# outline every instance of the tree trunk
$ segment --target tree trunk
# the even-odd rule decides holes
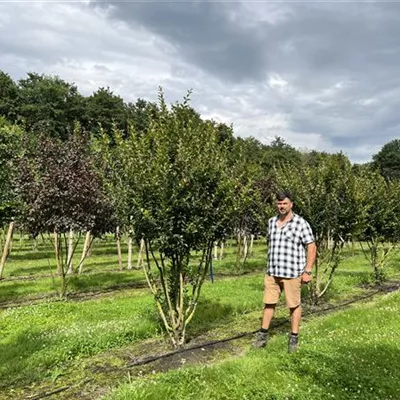
[[[54,231],[54,250],[56,258],[57,264],[57,272],[60,277],[61,281],[61,286],[60,297],[62,298],[65,296],[67,288],[67,282],[65,270],[66,270],[66,266],[63,262],[63,258],[61,248],[62,248],[61,235],[56,231]]]
[[[73,246],[74,236],[74,232],[72,228],[71,227],[69,231],[68,242],[67,262],[67,274],[72,274],[73,272],[73,259],[72,261],[73,255]]]
[[[218,246],[216,242],[214,245],[214,260],[218,260]]]
[[[122,256],[121,245],[120,231],[120,227],[118,225],[116,228],[116,240],[117,244],[118,260],[120,270],[123,270]]]
[[[91,232],[89,231],[86,232],[85,240],[82,253],[81,259],[79,265],[79,269],[78,273],[81,274],[83,269],[84,260],[88,257],[89,247],[90,249],[91,236]]]
[[[317,258],[315,261],[315,269],[314,267],[315,275],[315,283],[313,282],[310,283],[310,292],[311,300],[314,305],[318,304],[319,298],[320,287],[321,283],[321,279],[319,271],[319,263]]]
[[[8,231],[3,250],[2,257],[0,263],[0,279],[2,279],[3,275],[3,273],[6,261],[10,253],[11,249],[11,243],[14,229],[15,223],[13,220],[9,225]]]
[[[137,269],[141,268],[143,263],[143,256],[145,248],[145,244],[144,239],[141,239],[140,243],[140,247],[138,255],[137,265]]]
[[[254,238],[254,234],[251,234],[250,237],[250,242],[249,255],[252,256],[253,254],[253,250]]]
[[[172,257],[172,265],[168,265],[165,261],[165,256],[161,253],[156,256],[151,247],[151,243],[145,240],[145,246],[146,259],[143,264],[144,273],[148,284],[154,296],[155,302],[166,330],[169,335],[173,345],[176,349],[182,347],[185,343],[186,328],[192,319],[196,310],[201,288],[211,263],[213,254],[213,242],[207,243],[207,248],[203,249],[203,253],[195,274],[190,284],[191,289],[187,290],[188,282],[184,277],[184,267],[189,265],[190,252],[187,257],[176,254]],[[151,265],[152,261],[155,265],[160,275],[156,279],[151,271]],[[190,296],[186,304],[184,300],[187,295]]]
[[[132,238],[130,234],[128,237],[128,254],[127,269],[130,270],[132,269]]]
[[[239,270],[240,268],[240,264],[242,252],[241,245],[241,235],[239,231],[237,234],[237,241],[236,264],[236,269]]]
[[[60,253],[60,239],[59,235],[55,230],[54,233],[54,248],[56,257],[57,265],[57,273],[60,277],[63,273],[62,264],[62,261]]]
[[[248,235],[244,234],[243,239],[243,258],[246,259],[248,254],[248,247],[247,240],[247,236]]]
[[[218,259],[222,260],[223,258],[224,246],[224,242],[221,242],[220,254],[220,258]]]

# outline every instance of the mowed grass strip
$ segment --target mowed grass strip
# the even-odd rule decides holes
[[[400,293],[393,293],[367,304],[361,304],[345,311],[317,318],[303,325],[301,337],[302,342],[300,350],[294,354],[287,354],[287,336],[282,334],[272,337],[267,347],[261,350],[249,349],[245,356],[202,367],[188,367],[153,376],[136,379],[130,384],[123,385],[106,398],[108,400],[159,399],[202,399],[303,400],[340,399],[387,400],[400,398],[400,320],[398,316],[400,311]]]

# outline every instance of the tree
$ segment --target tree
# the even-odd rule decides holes
[[[360,202],[362,207],[363,216],[362,225],[362,232],[359,236],[360,242],[364,253],[372,268],[374,279],[376,283],[382,283],[385,278],[385,266],[389,257],[395,248],[400,238],[400,220],[399,216],[400,210],[399,200],[400,192],[400,184],[398,181],[388,182],[376,171],[369,171],[369,172],[357,177],[360,182],[361,194]]]
[[[142,132],[144,135],[148,132],[150,121],[155,118],[158,112],[157,105],[155,104],[139,98],[135,103],[129,103],[126,105],[126,109],[128,121],[129,124],[133,125],[134,129],[136,133]]]
[[[54,77],[35,73],[28,73],[28,78],[19,80],[19,105],[18,112],[23,121],[25,129],[29,132],[40,134],[44,132],[51,137],[65,139],[72,133],[76,121],[81,121],[81,117],[84,112],[84,105],[82,96],[79,93],[76,86],[66,82],[57,76]]]
[[[104,193],[101,181],[94,171],[92,165],[92,156],[84,137],[78,131],[64,142],[41,135],[35,146],[28,140],[24,156],[20,159],[18,168],[17,187],[18,194],[23,204],[23,211],[20,217],[21,222],[34,238],[41,233],[54,233],[54,246],[58,271],[61,278],[61,296],[65,295],[67,287],[67,269],[80,238],[80,233],[90,231],[94,238],[110,230],[113,212],[111,205]],[[79,235],[72,252],[67,251],[67,237],[71,230],[76,231]]]
[[[21,144],[22,132],[20,128],[7,122],[4,117],[0,117],[0,227],[3,229],[8,223],[8,230],[6,242],[4,245],[2,256],[0,262],[0,280],[2,277],[5,263],[10,251],[10,244],[12,237],[15,223],[14,219],[18,212],[18,205],[13,184],[13,175],[15,172],[15,163],[21,151]]]
[[[101,87],[99,89],[86,99],[86,112],[84,125],[96,136],[100,135],[102,130],[106,132],[114,141],[113,136],[114,129],[122,130],[126,135],[127,127],[127,114],[123,100],[120,96],[116,95],[108,88]]]
[[[271,194],[265,185],[266,178],[264,173],[260,164],[260,160],[263,156],[262,150],[257,155],[257,150],[262,148],[262,144],[253,138],[239,139],[234,142],[233,150],[230,154],[230,165],[229,169],[232,179],[235,184],[235,189],[233,197],[234,208],[231,223],[236,239],[237,245],[236,267],[238,270],[247,259],[248,253],[248,240],[251,246],[253,238],[261,232],[265,232],[270,209],[269,204]]]
[[[294,210],[307,220],[310,224],[314,233],[318,251],[318,255],[315,265],[315,283],[311,288],[311,294],[314,302],[324,295],[333,280],[334,274],[341,260],[341,252],[345,243],[359,233],[363,217],[361,201],[361,182],[356,179],[349,160],[341,153],[332,155],[322,154],[314,158],[313,165],[306,163],[300,164],[294,168],[284,165],[275,169],[277,189],[292,191],[294,198]]]
[[[203,122],[197,118],[189,104],[189,98],[168,108],[160,91],[159,102],[159,116],[151,118],[147,135],[132,130],[126,139],[120,142],[118,152],[120,158],[119,180],[128,200],[133,229],[137,242],[143,238],[146,258],[144,269],[147,281],[152,292],[164,326],[176,348],[185,343],[186,328],[194,316],[203,282],[210,267],[213,243],[223,238],[228,217],[233,186],[227,174],[227,155],[223,145],[218,145],[218,133],[214,125],[209,121]]]
[[[20,154],[21,150],[22,130],[17,126],[9,123],[2,117],[0,117],[0,226],[10,222],[10,220],[14,218],[18,207],[13,186],[13,175],[15,171],[15,163]]]
[[[301,161],[301,153],[293,147],[286,143],[284,139],[278,136],[276,136],[270,145],[264,148],[263,167],[266,172],[270,171],[274,167],[283,164],[294,166],[298,165]]]
[[[0,71],[0,115],[6,118],[9,122],[14,123],[17,121],[18,111],[18,99],[19,89],[17,85],[10,76],[2,71]]]
[[[378,169],[384,178],[388,180],[391,179],[400,179],[400,139],[396,139],[384,145],[380,151],[373,156],[374,163],[373,161],[374,166]]]

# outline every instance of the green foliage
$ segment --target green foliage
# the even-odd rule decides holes
[[[287,143],[280,137],[277,135],[270,145],[265,145],[253,137],[242,138],[238,136],[234,141],[234,146],[231,155],[232,160],[235,160],[238,156],[242,157],[252,164],[256,164],[260,166],[265,174],[271,171],[273,167],[277,167],[282,164],[294,166],[298,165],[302,161],[301,153]]]
[[[0,115],[6,118],[9,122],[15,123],[17,119],[18,111],[18,99],[19,89],[17,85],[10,76],[2,71],[0,71]]]
[[[233,186],[227,172],[227,161],[226,148],[219,141],[219,136],[215,124],[209,121],[203,122],[199,116],[189,105],[189,97],[185,98],[184,102],[175,104],[169,110],[160,92],[159,101],[159,113],[151,116],[147,134],[132,130],[125,140],[115,132],[116,146],[113,151],[105,140],[95,145],[99,152],[110,154],[106,158],[111,171],[111,188],[117,194],[112,197],[122,199],[120,209],[127,211],[134,234],[137,240],[145,239],[147,263],[145,270],[167,331],[171,334],[175,345],[183,344],[186,325],[192,318],[203,281],[210,264],[212,243],[224,238],[231,211],[232,192]],[[192,251],[198,251],[202,254],[196,267],[188,266]],[[150,265],[151,258],[155,264],[161,280],[161,287],[154,278]],[[154,256],[157,249],[160,257]],[[191,285],[192,289],[188,290],[186,285]]]
[[[96,136],[100,134],[101,130],[105,132],[113,139],[112,135],[115,128],[126,132],[127,128],[127,116],[123,99],[119,96],[114,94],[109,88],[102,88],[99,89],[86,99],[86,112],[84,125]]]
[[[227,199],[230,193],[230,184],[226,171],[226,161],[222,146],[218,146],[214,125],[208,122],[203,122],[194,116],[186,100],[183,104],[174,104],[170,112],[160,95],[160,115],[156,118],[152,118],[148,135],[133,132],[125,141],[120,141],[118,152],[122,158],[120,165],[121,181],[130,203],[130,207],[135,233],[139,239],[143,237],[153,242],[161,252],[169,257],[177,252],[182,255],[186,255],[192,250],[202,250],[205,244],[221,236],[225,228],[227,205]]]
[[[22,132],[18,126],[9,124],[3,117],[0,117],[0,227],[14,218],[18,210],[18,203],[15,194],[12,177],[15,172],[15,167],[16,161],[22,150],[21,147]]]
[[[377,283],[382,282],[385,278],[384,268],[388,258],[398,243],[400,236],[400,217],[399,219],[400,207],[399,199],[400,193],[400,185],[398,181],[387,182],[379,173],[371,170],[358,178],[360,182],[360,204],[362,208],[362,216],[360,234],[361,243],[367,244],[363,248],[366,256],[370,263]]]
[[[338,243],[351,239],[359,230],[359,223],[362,216],[360,200],[360,183],[352,173],[350,162],[341,154],[323,156],[312,166],[306,164],[300,165],[296,168],[284,167],[276,169],[277,184],[279,188],[291,191],[294,196],[295,210],[309,222],[315,234],[317,244],[320,248],[329,237]]]
[[[235,184],[235,190],[233,195],[234,211],[231,224],[235,231],[245,234],[264,232],[265,228],[267,215],[265,213],[265,193],[262,192],[260,183],[263,178],[263,172],[259,164],[247,159],[240,150],[236,150],[235,159],[230,169],[231,176]]]
[[[54,77],[35,73],[28,73],[28,78],[19,80],[19,89],[18,112],[25,129],[29,132],[37,133],[44,132],[51,137],[65,139],[73,132],[74,125],[76,121],[80,121],[84,110],[83,98],[79,93],[76,86],[66,82],[57,76]]]
[[[293,168],[289,166],[283,166],[275,169],[277,187],[281,190],[289,190],[294,196],[295,211],[309,222],[315,236],[318,253],[318,258],[316,264],[316,281],[314,289],[316,298],[321,297],[331,282],[334,273],[340,262],[341,250],[345,242],[352,239],[359,231],[363,216],[360,198],[360,183],[352,172],[351,164],[346,157],[341,154],[332,155],[320,154],[313,154],[312,163],[308,161]],[[324,263],[328,264],[323,271],[320,266]]]
[[[284,164],[289,165],[296,167],[301,161],[301,153],[293,147],[285,142],[283,138],[276,136],[270,145],[266,147],[266,151],[264,156],[263,167],[265,171],[270,171],[273,167],[277,167]]]
[[[380,151],[372,157],[374,161],[373,164],[380,172],[385,179],[400,179],[400,139],[396,139],[384,145]]]
[[[127,116],[129,123],[133,125],[135,132],[140,133],[147,134],[150,124],[151,118],[155,118],[158,112],[157,104],[151,103],[139,98],[135,103],[127,103],[126,108]]]

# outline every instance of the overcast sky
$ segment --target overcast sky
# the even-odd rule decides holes
[[[163,86],[168,102],[179,100],[192,88],[192,105],[205,117],[233,124],[236,135],[255,137],[267,145],[277,134],[297,148],[324,150],[330,152],[343,151],[354,162],[367,162],[386,143],[400,136],[400,2],[324,1],[227,2],[217,1],[72,1],[0,1],[0,68],[16,79],[24,77],[28,71],[56,75],[70,82],[75,82],[82,94],[89,95],[99,87],[109,87],[127,101],[134,101],[139,97],[152,101],[156,100],[158,87]]]

